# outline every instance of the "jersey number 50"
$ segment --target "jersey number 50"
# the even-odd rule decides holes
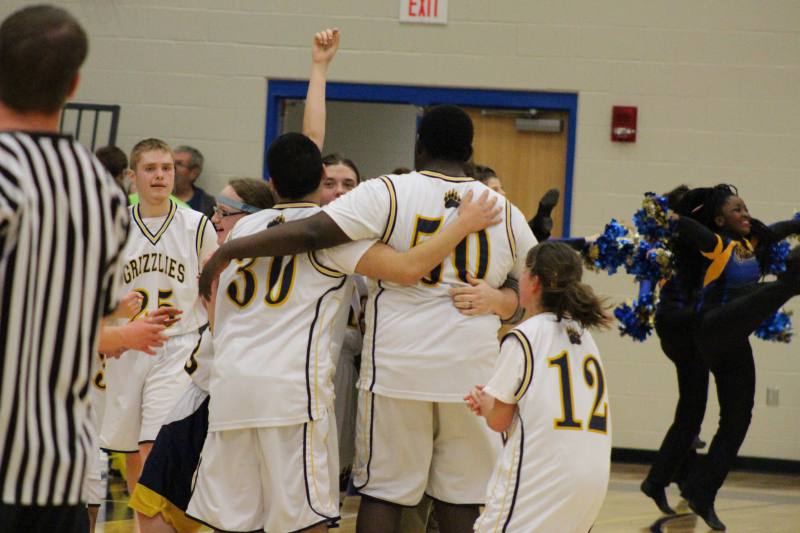
[[[469,243],[471,237],[477,240],[477,264],[473,277],[477,279],[483,279],[487,273],[489,261],[489,240],[485,229],[477,233],[469,235],[460,242],[454,250],[451,257],[456,274],[461,281],[467,283],[469,251]],[[429,218],[417,214],[415,228],[411,243],[411,247],[417,246],[420,242],[422,236],[429,236],[434,234],[441,228],[442,218]],[[441,281],[442,273],[442,264],[432,270],[430,274],[422,278],[421,283],[435,287]]]

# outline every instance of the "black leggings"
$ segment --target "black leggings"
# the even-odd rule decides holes
[[[759,284],[749,293],[702,314],[696,332],[697,345],[715,378],[720,409],[719,427],[712,441],[707,454],[692,471],[684,488],[684,495],[701,503],[713,503],[717,494],[733,464],[750,425],[755,393],[755,366],[749,337],[761,323],[774,313],[794,295],[790,287],[777,281]]]
[[[696,315],[691,306],[681,308],[661,306],[656,315],[655,325],[662,349],[667,356],[675,365],[678,379],[679,395],[673,423],[667,432],[647,477],[648,481],[658,487],[665,487],[672,481],[683,482],[696,463],[697,453],[691,446],[695,437],[699,434],[707,403],[709,376],[709,370],[699,353],[692,337],[686,333],[691,330]]]

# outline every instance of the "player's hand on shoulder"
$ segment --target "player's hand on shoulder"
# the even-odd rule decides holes
[[[140,311],[143,297],[139,292],[131,291],[123,297],[112,315],[112,318],[123,318],[130,319]]]
[[[328,28],[315,34],[312,45],[312,60],[314,63],[329,64],[335,55],[339,47],[340,39],[340,32],[338,28]]]
[[[459,206],[457,222],[464,225],[467,233],[474,233],[502,222],[502,207],[497,206],[498,195],[490,195],[487,189],[476,199],[472,190],[469,190],[462,198]]]

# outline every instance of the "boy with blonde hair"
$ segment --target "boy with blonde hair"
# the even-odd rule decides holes
[[[206,311],[198,295],[197,278],[203,260],[217,248],[215,232],[207,217],[191,209],[181,208],[170,198],[174,185],[174,158],[170,146],[162,140],[151,138],[140,141],[134,146],[130,158],[131,171],[141,202],[130,207],[131,229],[123,255],[123,292],[137,291],[142,297],[141,307],[131,320],[137,320],[165,306],[181,310],[181,320],[167,328],[164,333],[170,338],[153,356],[134,350],[118,360],[108,360],[106,371],[107,398],[101,433],[101,446],[108,451],[119,451],[127,454],[129,490],[132,490],[163,421],[190,381],[183,367],[199,337],[198,330],[207,323]]]

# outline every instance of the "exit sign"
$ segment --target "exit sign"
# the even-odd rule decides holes
[[[447,0],[400,0],[400,22],[434,24],[447,24]]]

